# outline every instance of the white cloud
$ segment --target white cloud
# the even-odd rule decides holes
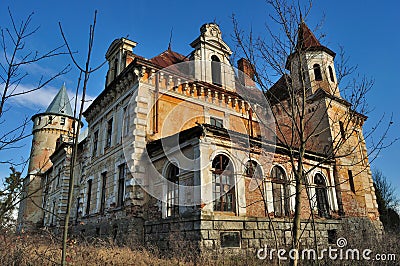
[[[47,86],[37,90],[29,93],[16,96],[9,99],[11,102],[30,109],[36,111],[45,111],[57,93],[58,93],[59,89],[54,87]],[[16,89],[14,93],[18,93],[30,90],[35,87],[32,85],[19,85],[17,89]],[[72,90],[67,90],[71,105],[72,109],[74,106],[75,94]],[[90,105],[91,101],[95,98],[94,96],[86,95],[86,100],[84,108],[85,109]],[[79,94],[79,99],[81,98],[81,94]],[[3,83],[0,86],[3,87]],[[78,105],[79,107],[80,103],[79,101]]]

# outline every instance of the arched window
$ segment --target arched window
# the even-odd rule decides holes
[[[290,213],[290,196],[287,177],[283,169],[278,166],[274,166],[271,171],[272,186],[273,198],[274,213],[276,217],[283,216],[288,216]]]
[[[220,154],[215,157],[212,163],[213,173],[213,187],[214,207],[214,211],[235,212],[235,186],[233,171],[233,166],[231,162],[227,156]]]
[[[322,80],[322,76],[321,69],[319,64],[314,64],[313,66],[315,79],[316,81],[320,81]]]
[[[167,172],[168,185],[167,186],[167,217],[177,216],[179,213],[179,168],[175,165],[171,163],[168,167]]]
[[[328,218],[330,217],[329,212],[330,207],[329,206],[326,183],[324,178],[321,174],[317,173],[314,178],[315,190],[316,195],[317,205],[319,216]]]
[[[263,184],[263,179],[262,170],[259,164],[256,162],[252,160],[248,160],[245,166],[245,176],[251,178],[253,178],[253,181],[252,179],[249,186],[249,190],[252,191],[256,189],[258,187]]]
[[[333,71],[332,67],[330,66],[328,66],[329,76],[330,74],[330,80],[333,82],[335,82]]]
[[[211,57],[212,63],[211,67],[212,71],[212,83],[216,85],[221,86],[222,85],[221,78],[221,64],[219,58],[215,55],[214,55]]]

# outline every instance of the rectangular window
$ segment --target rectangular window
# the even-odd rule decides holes
[[[61,117],[60,124],[61,125],[65,125],[65,121],[66,121],[65,117]]]
[[[355,188],[354,181],[353,177],[352,170],[348,170],[348,176],[349,180],[350,188],[353,193],[355,193]]]
[[[101,175],[102,180],[101,193],[100,209],[100,213],[104,213],[105,208],[106,194],[106,188],[107,176],[107,172],[103,172]]]
[[[92,155],[93,157],[97,156],[98,140],[99,135],[99,131],[98,130],[94,133],[93,138],[93,148]]]
[[[210,124],[213,126],[220,127],[218,128],[223,128],[223,121],[224,120],[220,119],[214,117],[211,117],[210,120]]]
[[[224,248],[240,248],[240,236],[239,232],[221,232],[220,235],[221,247]]]
[[[113,119],[112,117],[109,121],[108,119],[107,126],[107,133],[106,144],[106,148],[111,146],[112,142],[112,137],[113,123]]]
[[[127,165],[125,164],[123,164],[119,166],[119,171],[118,188],[117,203],[117,207],[120,207],[124,205],[124,201],[125,185],[126,176],[127,170]]]
[[[130,122],[129,106],[126,106],[123,110],[123,136],[127,136],[129,132],[130,123],[129,120]]]
[[[92,188],[92,181],[91,179],[87,181],[88,185],[87,195],[86,210],[86,215],[89,215],[90,213],[91,200]]]

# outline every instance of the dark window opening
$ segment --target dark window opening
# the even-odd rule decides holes
[[[221,64],[219,59],[217,56],[213,55],[211,58],[212,62],[211,61],[212,79],[212,83],[216,85],[221,86],[222,85],[221,78]]]
[[[112,137],[113,123],[113,119],[112,117],[109,121],[108,119],[107,126],[107,135],[106,144],[106,148],[111,146],[112,142]]]
[[[332,67],[330,66],[328,66],[329,76],[330,74],[330,79],[333,83],[335,81]]]
[[[61,125],[65,125],[66,120],[65,117],[61,117],[60,124]]]
[[[341,136],[344,141],[346,139],[346,135],[344,126],[343,122],[339,121],[339,124]]]
[[[233,171],[233,166],[231,162],[227,156],[220,154],[215,157],[212,163],[213,173],[213,192],[215,201],[214,202],[214,211],[235,212],[235,186]]]
[[[118,225],[114,225],[113,228],[113,241],[116,241],[117,240],[118,232]]]
[[[167,192],[167,217],[179,216],[179,169],[176,165],[172,164],[171,163],[168,167],[167,172],[167,178],[168,182],[167,187],[168,185]]]
[[[37,125],[40,125],[41,123],[41,117],[38,117],[37,121]]]
[[[129,106],[126,106],[123,110],[124,115],[123,124],[124,131],[123,136],[127,136],[129,132],[130,123],[129,110]]]
[[[100,209],[100,213],[104,213],[105,209],[106,191],[107,176],[107,172],[103,172],[101,175],[102,180],[101,193]]]
[[[273,199],[274,213],[276,217],[289,216],[290,214],[290,195],[287,177],[283,169],[278,166],[273,166],[271,173],[272,185]]]
[[[321,69],[319,64],[314,64],[313,66],[315,79],[316,81],[320,81],[322,80],[322,76]]]
[[[93,150],[92,154],[94,158],[97,154],[98,140],[99,132],[98,130],[94,133],[93,142]]]
[[[92,188],[92,181],[91,179],[87,181],[88,185],[87,195],[86,210],[86,215],[89,215],[90,213],[91,200]]]
[[[213,117],[210,117],[210,124],[213,126],[220,127],[218,128],[223,128],[223,121],[224,120]]]
[[[331,230],[326,231],[328,232],[328,244],[336,244],[337,234],[337,230],[333,229]]]
[[[353,173],[352,175],[352,170],[348,170],[348,175],[350,187],[351,191],[354,193],[356,192],[354,182]]]
[[[240,248],[240,237],[239,232],[221,232],[220,235],[221,247],[226,248]]]
[[[101,236],[101,232],[100,227],[96,227],[96,236],[99,237]]]
[[[328,196],[326,183],[324,177],[320,174],[319,173],[315,175],[314,179],[314,183],[316,186],[315,190],[316,195],[317,205],[319,216],[323,217],[328,218],[330,217],[329,212],[330,207],[329,206]]]
[[[117,77],[118,73],[117,74],[118,68],[118,61],[116,58],[114,61],[114,70],[113,75],[114,73],[113,78],[115,79]]]
[[[127,170],[127,165],[125,164],[123,164],[119,166],[119,172],[118,187],[117,206],[118,207],[120,207],[124,205],[124,200],[125,186],[125,182]]]
[[[49,123],[50,125],[53,121],[53,116],[49,116]]]

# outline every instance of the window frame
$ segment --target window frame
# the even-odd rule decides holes
[[[316,173],[314,176],[315,193],[316,203],[317,203],[318,215],[321,217],[328,218],[332,217],[330,215],[330,206],[328,194],[327,185],[325,177],[320,173]],[[319,180],[317,181],[316,177],[317,178],[318,176]]]
[[[314,77],[315,81],[322,81],[323,79],[321,68],[322,67],[318,64],[314,64],[313,67],[314,73]]]
[[[167,167],[166,176],[167,180],[167,185],[166,206],[166,217],[174,217],[179,216],[179,177],[180,169],[174,163],[170,163]]]
[[[223,154],[219,154],[214,157],[212,164],[212,169],[213,195],[214,199],[213,206],[213,210],[219,212],[232,213],[236,213],[236,190],[233,165],[229,157]],[[227,161],[228,159],[227,164],[223,162],[224,157]],[[215,168],[216,164],[219,164],[220,168]],[[219,162],[215,160],[218,158]]]
[[[283,167],[278,165],[274,165],[271,169],[272,196],[273,198],[274,213],[275,217],[285,217],[290,216],[290,199],[289,182],[288,177]],[[280,172],[280,177],[275,175],[277,170],[274,169],[278,169]],[[279,197],[279,201],[277,200]]]

